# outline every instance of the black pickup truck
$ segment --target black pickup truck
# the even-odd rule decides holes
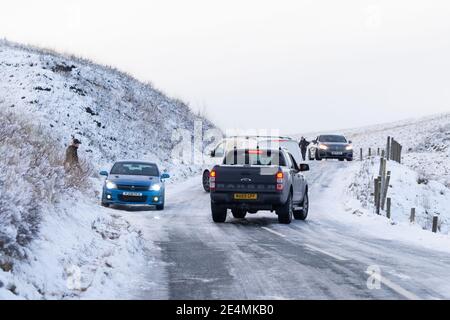
[[[303,220],[307,218],[309,206],[308,189],[308,184],[302,172],[309,171],[309,166],[305,164],[298,165],[292,155],[283,149],[276,150],[264,149],[249,150],[240,149],[230,151],[225,157],[222,165],[215,166],[210,174],[211,204],[213,222],[224,223],[227,217],[227,210],[231,208],[234,218],[245,218],[248,213],[254,214],[262,210],[275,211],[278,216],[279,223],[290,224],[293,219]]]

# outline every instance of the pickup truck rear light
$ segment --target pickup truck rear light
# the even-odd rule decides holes
[[[282,184],[284,181],[284,174],[283,172],[279,172],[276,174],[277,182],[278,184]]]
[[[217,174],[214,170],[210,172],[210,190],[215,190],[216,188],[216,178]]]
[[[276,175],[277,182],[277,186],[276,187],[277,191],[283,191],[284,187],[284,173],[282,172],[278,172]]]

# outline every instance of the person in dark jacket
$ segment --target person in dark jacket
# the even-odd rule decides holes
[[[310,144],[311,143],[304,138],[303,136],[300,141],[299,146],[301,150],[303,161],[307,160],[306,159],[307,148]]]
[[[81,141],[77,139],[73,139],[71,145],[67,148],[66,153],[66,155],[64,165],[66,171],[70,171],[75,168],[79,168],[79,167],[78,149],[81,144]]]

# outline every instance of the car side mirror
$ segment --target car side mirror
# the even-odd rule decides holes
[[[216,155],[215,149],[214,151],[213,149],[210,153],[210,157],[214,158]]]
[[[308,164],[300,164],[299,169],[300,172],[305,172],[310,171],[310,168]]]
[[[354,143],[352,141],[348,141],[349,145],[350,144]]]
[[[170,177],[171,176],[167,173],[163,173],[161,176],[161,179],[169,179]]]
[[[105,176],[108,177],[109,175],[107,171],[101,171],[100,174],[101,176]]]

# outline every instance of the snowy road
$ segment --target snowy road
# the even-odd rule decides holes
[[[215,224],[210,220],[209,195],[203,192],[199,177],[170,188],[167,198],[167,210],[163,212],[128,212],[123,214],[134,224],[143,230],[144,238],[149,242],[148,255],[149,265],[142,268],[142,273],[130,282],[130,294],[137,299],[370,299],[431,299],[450,298],[450,256],[443,252],[433,251],[397,241],[388,241],[365,232],[356,224],[340,218],[351,214],[338,205],[340,196],[335,187],[350,164],[330,161],[312,164],[309,175],[311,206],[310,216],[307,222],[296,221],[289,226],[279,225],[275,214],[265,213],[250,215],[244,220],[233,219],[230,215],[226,224]],[[375,285],[380,282],[379,288],[368,289],[369,268],[381,271],[369,284]]]

